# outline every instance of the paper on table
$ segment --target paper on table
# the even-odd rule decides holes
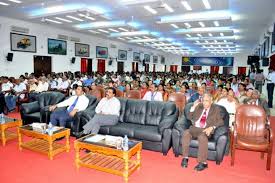
[[[104,139],[105,139],[105,135],[95,135],[91,137],[85,139],[84,141],[91,142],[98,142]]]

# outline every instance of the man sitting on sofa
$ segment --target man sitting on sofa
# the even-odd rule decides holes
[[[50,106],[49,109],[51,111],[54,111],[51,115],[50,118],[50,122],[55,126],[59,123],[60,126],[65,127],[67,122],[73,121],[73,118],[74,116],[77,112],[85,110],[88,106],[89,102],[89,100],[84,94],[82,86],[78,86],[76,90],[76,95],[72,96],[71,97],[56,105]],[[61,110],[59,110],[55,111],[54,110],[59,107],[68,107]]]
[[[83,126],[84,131],[81,132],[80,135],[89,134],[89,133],[96,134],[99,132],[100,126],[111,125],[115,125],[118,123],[120,112],[120,102],[115,96],[117,91],[113,88],[109,87],[106,92],[106,97],[103,98],[98,104],[95,110],[96,114],[94,116],[87,124]]]
[[[207,163],[208,151],[208,138],[210,138],[216,127],[223,125],[223,120],[220,114],[220,110],[219,105],[213,104],[213,100],[211,95],[206,93],[207,94],[203,94],[202,102],[196,101],[193,106],[192,106],[188,115],[190,120],[192,121],[192,124],[189,129],[188,129],[183,132],[182,141],[183,155],[183,159],[181,165],[183,168],[187,168],[188,164],[188,160],[189,150],[190,143],[193,138],[198,139],[199,146],[198,151],[198,164],[194,170],[201,171],[208,167]]]

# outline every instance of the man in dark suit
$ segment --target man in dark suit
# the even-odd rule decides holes
[[[223,125],[223,120],[220,113],[220,109],[218,105],[213,104],[213,99],[211,95],[207,93],[203,95],[202,102],[196,101],[191,108],[188,116],[192,123],[189,129],[185,130],[182,137],[183,159],[181,165],[182,167],[187,168],[188,164],[189,147],[192,139],[198,139],[199,146],[198,151],[198,164],[194,170],[201,171],[208,167],[207,161],[208,153],[208,139],[214,131],[216,127]]]
[[[270,109],[269,109],[267,101],[265,99],[261,98],[260,97],[261,94],[260,93],[258,90],[254,90],[253,89],[251,98],[244,101],[244,104],[248,104],[255,105],[263,107],[263,109],[264,109],[267,116],[270,116]]]

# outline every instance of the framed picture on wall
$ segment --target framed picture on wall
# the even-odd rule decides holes
[[[127,51],[125,50],[118,50],[118,60],[127,60]]]
[[[10,33],[10,37],[11,51],[31,52],[36,53],[36,36],[13,33]]]
[[[148,54],[144,54],[144,58],[145,62],[150,62],[150,55]]]
[[[136,61],[140,61],[140,53],[136,52],[133,52],[133,60]]]
[[[96,58],[108,58],[108,48],[106,47],[96,46]]]
[[[48,54],[66,55],[67,55],[67,42],[62,40],[52,39],[48,38]]]
[[[89,55],[90,51],[89,46],[88,44],[75,43],[75,56],[84,57],[89,57],[90,53]]]
[[[153,63],[158,63],[158,56],[153,56]]]

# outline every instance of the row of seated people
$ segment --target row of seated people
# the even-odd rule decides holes
[[[89,115],[77,122],[82,124],[79,130],[78,136],[86,135],[91,133],[95,134],[99,132],[101,128],[106,126],[110,127],[109,131],[115,135],[129,135],[131,138],[131,132],[128,133],[129,126],[133,128],[132,123],[142,121],[141,113],[150,115],[149,125],[142,129],[140,125],[134,127],[137,132],[137,139],[145,140],[145,148],[156,150],[151,144],[146,144],[150,140],[155,137],[151,133],[149,136],[147,128],[154,126],[155,119],[154,115],[163,117],[163,121],[168,120],[174,121],[169,127],[170,135],[162,134],[168,141],[172,139],[173,149],[176,155],[183,154],[182,167],[188,167],[188,156],[198,156],[199,164],[194,168],[198,171],[201,171],[208,167],[207,163],[207,159],[215,160],[219,164],[224,156],[228,142],[228,127],[232,129],[238,129],[230,123],[231,118],[242,105],[238,106],[233,114],[229,114],[226,110],[227,104],[224,108],[220,103],[214,104],[213,94],[205,93],[196,100],[187,104],[186,111],[178,117],[178,121],[175,120],[175,112],[166,116],[167,111],[163,110],[163,105],[168,105],[168,103],[150,101],[152,106],[151,111],[140,111],[139,107],[149,105],[146,103],[139,104],[139,100],[129,101],[125,105],[125,100],[116,98],[116,89],[111,87],[106,89],[106,97],[102,98],[96,105],[90,104],[94,110],[85,111],[89,108],[90,101],[87,97],[90,95],[85,95],[83,87],[78,86],[75,91],[75,95],[61,102],[56,100],[56,104],[50,105],[48,110],[52,112],[50,116],[50,122],[55,125],[66,126],[67,123],[73,121],[76,114],[84,110],[84,116]],[[253,89],[251,99],[245,101],[251,106],[249,110],[258,105],[265,120],[261,121],[265,123],[267,118],[265,112],[261,106],[259,100],[259,92]],[[219,102],[223,100],[236,102],[236,99],[230,93],[218,101]],[[152,113],[152,111],[157,111],[158,105],[162,105],[159,113]],[[169,142],[166,146],[165,153],[169,150]],[[164,126],[164,122],[160,123],[156,126]],[[117,127],[117,123],[121,126],[114,130],[113,126]],[[168,109],[174,109],[170,105]],[[56,110],[56,108],[62,108],[62,110]],[[233,117],[234,121],[238,117]],[[126,129],[125,122],[128,126]],[[156,132],[148,130],[152,133]],[[102,133],[110,133],[106,131]],[[132,108],[133,103],[135,103]],[[126,117],[126,122],[124,121]],[[171,130],[173,134],[171,135]],[[271,158],[269,154],[269,159]]]

